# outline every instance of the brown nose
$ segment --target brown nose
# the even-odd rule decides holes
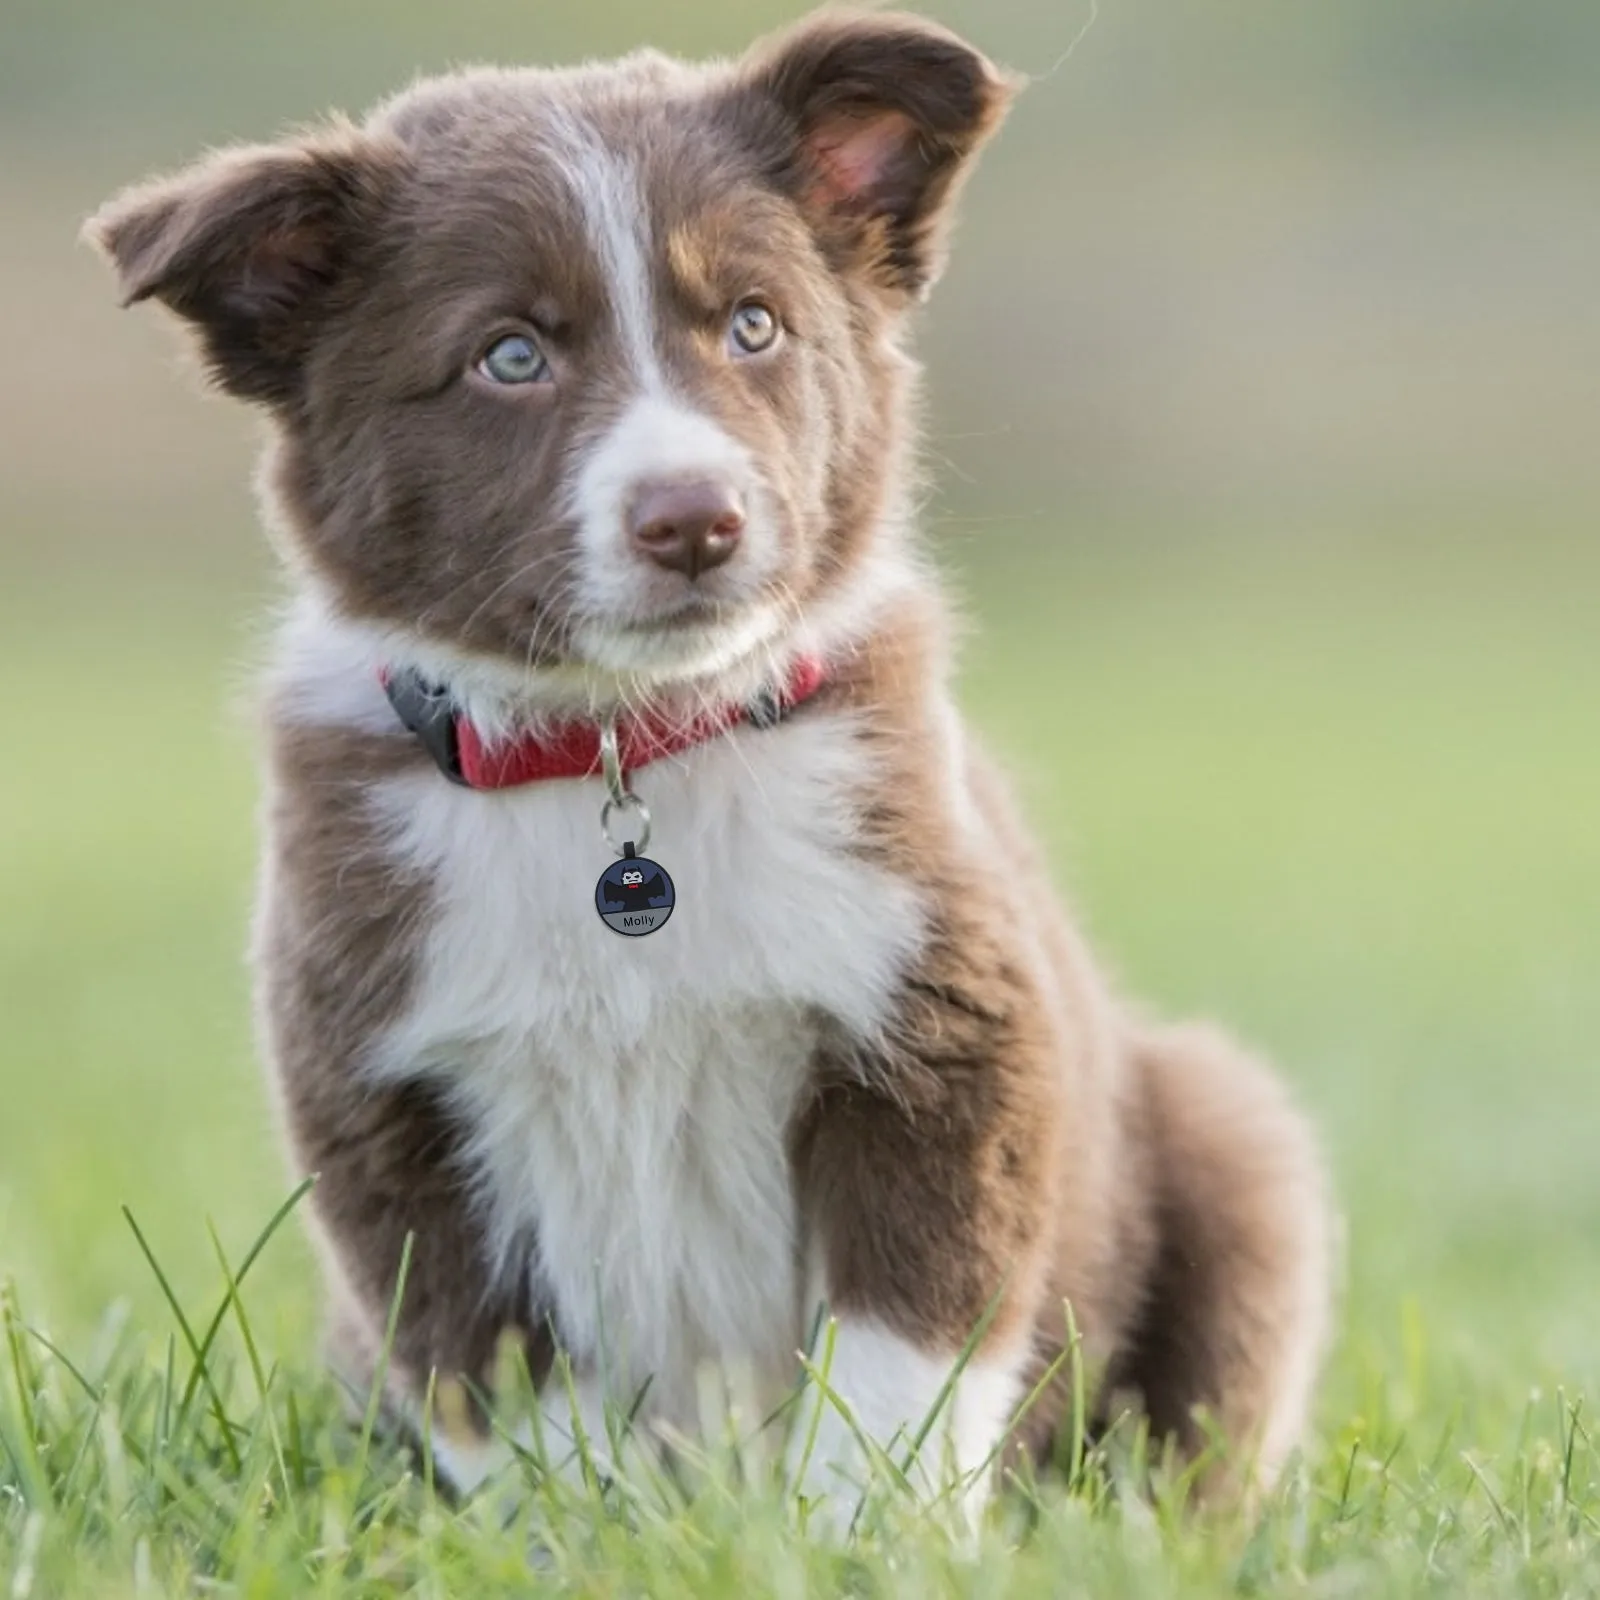
[[[637,494],[631,510],[630,533],[636,545],[658,565],[693,578],[726,562],[736,550],[746,520],[741,498],[730,486],[709,479],[648,484]]]

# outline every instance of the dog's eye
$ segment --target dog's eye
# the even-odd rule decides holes
[[[547,381],[550,375],[547,360],[532,339],[522,334],[510,334],[497,339],[476,364],[476,370],[491,381],[503,385],[528,385]]]
[[[751,300],[742,303],[735,309],[730,322],[729,337],[734,354],[758,354],[772,347],[777,341],[780,331],[778,318],[772,309],[760,301]]]

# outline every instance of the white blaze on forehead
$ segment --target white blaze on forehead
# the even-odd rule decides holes
[[[643,176],[635,156],[610,144],[576,112],[553,107],[549,122],[551,148],[579,207],[587,242],[596,260],[630,381],[623,408],[579,451],[567,489],[569,511],[578,524],[581,558],[576,583],[577,609],[599,620],[581,627],[574,642],[583,658],[619,670],[707,668],[729,652],[734,658],[771,635],[778,617],[770,606],[718,630],[718,640],[677,639],[672,661],[660,659],[661,641],[630,641],[616,629],[659,615],[660,577],[631,545],[628,516],[640,489],[647,483],[704,479],[728,485],[744,500],[747,519],[738,567],[748,597],[752,599],[777,562],[777,541],[756,464],[748,450],[719,423],[676,391],[657,350],[657,310],[652,285],[653,235]]]
[[[649,212],[637,164],[630,156],[607,145],[596,130],[579,116],[560,111],[552,114],[551,126],[556,156],[582,212],[586,234],[600,266],[602,278],[615,315],[620,339],[634,377],[646,392],[663,392],[666,386],[656,350],[650,266],[652,234]]]

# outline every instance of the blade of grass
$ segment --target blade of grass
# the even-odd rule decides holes
[[[1001,1437],[997,1439],[979,1467],[967,1476],[968,1483],[978,1481],[993,1467],[1008,1440],[1059,1376],[1069,1360],[1072,1346],[1068,1345],[1049,1365],[1013,1413]]]
[[[212,1222],[207,1219],[207,1232],[226,1285],[228,1301],[232,1306],[260,1401],[261,1415],[273,1452],[285,1498],[292,1504],[294,1492],[269,1395],[270,1386],[248,1318],[238,1292],[238,1280],[230,1269],[225,1252]]]
[[[436,1505],[435,1480],[435,1465],[433,1445],[434,1412],[437,1390],[437,1366],[430,1367],[423,1401],[421,1424],[421,1443],[423,1478],[426,1503],[431,1511]]]
[[[194,1369],[206,1389],[229,1461],[235,1473],[242,1471],[242,1463],[220,1393],[213,1379],[205,1356],[195,1338],[193,1330],[167,1277],[129,1207],[125,1203],[121,1209],[168,1303],[195,1364]],[[184,1408],[180,1405],[179,1422],[181,1427]]]
[[[289,1447],[294,1468],[294,1480],[297,1490],[304,1494],[308,1487],[308,1480],[305,1468],[305,1447],[299,1407],[294,1388],[290,1386],[286,1395],[286,1420],[289,1439]]]
[[[1068,1468],[1068,1485],[1074,1493],[1080,1485],[1085,1463],[1087,1442],[1087,1388],[1080,1333],[1070,1301],[1062,1301],[1068,1333],[1069,1368],[1072,1397],[1071,1438]]]
[[[87,1496],[77,1496],[77,1476],[84,1462],[88,1459],[90,1447],[96,1438],[103,1409],[103,1399],[97,1397],[85,1424],[83,1436],[65,1475],[62,1480],[62,1499],[69,1503],[85,1503]]]
[[[920,1425],[912,1436],[909,1450],[902,1463],[902,1472],[908,1475],[941,1414],[950,1403],[961,1378],[994,1321],[1002,1301],[1006,1285],[1002,1282],[964,1343]]]
[[[848,1532],[853,1535],[869,1498],[874,1476],[887,1476],[900,1494],[915,1498],[913,1486],[889,1452],[870,1437],[861,1426],[849,1404],[830,1384],[827,1367],[820,1369],[802,1356],[802,1367],[819,1389],[819,1402],[816,1423],[809,1437],[805,1460],[809,1461],[824,1404],[831,1404],[845,1424],[862,1453],[869,1474],[849,1523]],[[836,1321],[831,1321],[826,1351],[830,1362],[835,1345]]]
[[[813,1407],[799,1461],[794,1471],[794,1486],[797,1492],[804,1482],[814,1453],[820,1431],[823,1403],[819,1392],[818,1403]],[[826,1375],[831,1372],[837,1342],[837,1321],[829,1317],[822,1327],[821,1371]],[[815,1350],[815,1334],[809,1350],[801,1353],[800,1360],[803,1375],[799,1394],[803,1395],[807,1376],[814,1370],[812,1357]]]
[[[247,1250],[234,1277],[236,1287],[244,1282],[256,1261],[279,1229],[315,1185],[316,1179],[314,1175],[302,1180],[278,1207]],[[186,1385],[180,1401],[177,1426],[180,1430],[195,1395],[200,1372],[227,1315],[232,1295],[226,1294],[212,1315],[199,1346],[201,1355]]]
[[[397,1334],[402,1302],[410,1270],[414,1245],[414,1235],[409,1229],[404,1238],[394,1292],[386,1323],[385,1333],[372,1379],[364,1415],[356,1466],[355,1483],[358,1498],[366,1477],[371,1443],[382,1404],[393,1350]]]
[[[21,1437],[8,1444],[30,1504],[37,1510],[54,1505],[54,1496],[49,1476],[39,1452],[38,1420],[34,1394],[36,1375],[27,1357],[11,1286],[7,1284],[0,1293],[0,1319],[3,1323],[18,1411]]]
[[[171,1435],[172,1403],[175,1386],[175,1365],[176,1361],[175,1338],[169,1331],[165,1341],[165,1351],[159,1400],[152,1412],[146,1458],[147,1473],[154,1487],[159,1502],[166,1491],[149,1471],[149,1464],[155,1460]]]

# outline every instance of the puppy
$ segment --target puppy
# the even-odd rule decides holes
[[[729,63],[689,65],[652,53],[570,70],[478,70],[418,83],[365,120],[231,152],[117,198],[90,226],[130,302],[157,299],[192,327],[215,382],[269,418],[264,496],[297,593],[266,688],[267,832],[255,945],[261,1034],[326,1270],[337,1360],[370,1379],[408,1249],[389,1381],[397,1413],[417,1420],[431,1378],[481,1392],[508,1331],[543,1393],[545,1435],[605,1440],[608,1404],[657,1429],[694,1427],[701,1368],[740,1374],[765,1406],[791,1389],[820,1307],[831,1317],[830,1403],[793,1465],[803,1494],[838,1499],[863,1472],[861,1437],[898,1452],[938,1413],[924,1451],[981,1503],[990,1460],[1075,1327],[1103,1395],[1137,1393],[1155,1431],[1193,1452],[1216,1430],[1230,1443],[1229,1483],[1271,1483],[1301,1431],[1324,1337],[1330,1252],[1322,1173],[1309,1131],[1269,1072],[1208,1029],[1152,1027],[1117,1002],[1065,915],[1038,890],[1048,873],[953,702],[945,605],[913,529],[911,312],[939,275],[953,199],[1010,98],[1010,81],[953,34],[906,15],[822,13]],[[441,1467],[468,1489],[500,1459],[481,1407],[434,1440]],[[1019,1427],[1024,1446],[1047,1452],[1065,1397],[1049,1383]]]

